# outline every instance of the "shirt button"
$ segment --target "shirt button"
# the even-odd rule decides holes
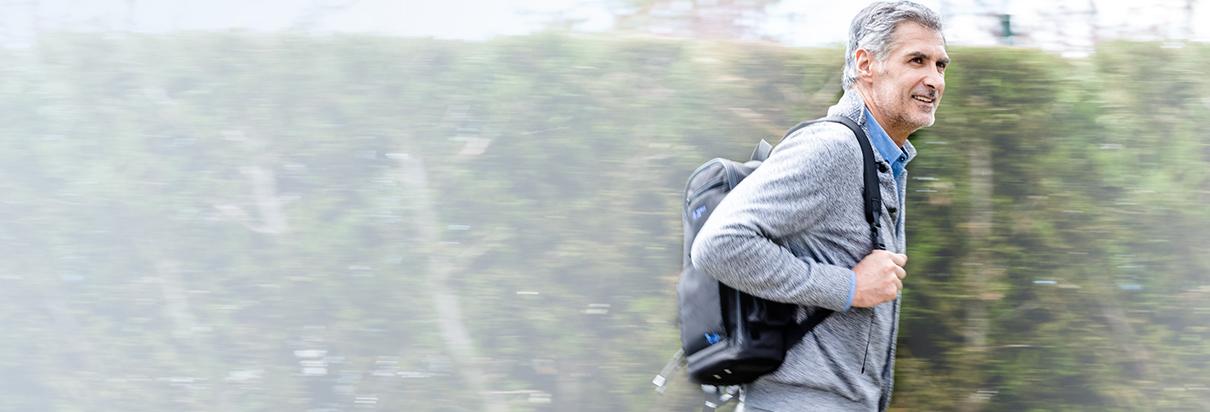
[[[886,173],[888,170],[888,168],[886,164],[881,162],[879,163],[878,164],[878,168],[879,172]]]

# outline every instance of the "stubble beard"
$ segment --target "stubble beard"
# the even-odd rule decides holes
[[[920,129],[931,126],[935,123],[937,106],[940,102],[939,99],[935,102],[932,109],[926,113],[919,110],[916,106],[916,101],[909,96],[905,102],[901,102],[889,116],[889,127],[898,130],[907,130],[909,135]]]

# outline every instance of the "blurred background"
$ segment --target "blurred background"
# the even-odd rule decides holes
[[[445,0],[283,0],[259,1],[18,0],[0,2],[0,247],[7,251],[0,260],[0,411],[345,411],[688,411],[700,405],[700,390],[678,374],[662,395],[649,382],[678,347],[674,289],[681,259],[680,196],[694,167],[713,157],[743,158],[760,138],[775,140],[798,120],[819,117],[838,99],[846,24],[867,2],[796,0]],[[904,289],[894,411],[1201,411],[1210,403],[1210,144],[1203,126],[1210,120],[1210,1],[957,1],[923,2],[944,16],[952,61],[937,124],[911,137],[921,155],[908,168],[909,277]]]

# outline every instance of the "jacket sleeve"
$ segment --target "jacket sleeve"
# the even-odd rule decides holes
[[[848,199],[841,194],[849,181],[847,173],[859,178],[861,157],[856,145],[844,144],[855,139],[843,125],[821,124],[806,128],[785,139],[768,159],[724,198],[701,229],[692,246],[691,257],[693,265],[733,288],[764,299],[800,305],[821,307],[837,311],[847,311],[851,305],[855,289],[855,274],[850,268],[826,264],[796,257],[792,251],[774,241],[800,233],[822,223],[830,199]]]

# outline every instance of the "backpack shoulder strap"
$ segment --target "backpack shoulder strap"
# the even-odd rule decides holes
[[[760,143],[756,143],[756,149],[752,149],[752,157],[750,157],[751,160],[755,160],[762,161],[769,160],[769,155],[773,153],[773,145],[769,144],[769,142],[764,139],[760,139]]]
[[[863,200],[866,220],[870,228],[871,238],[874,248],[885,250],[885,245],[878,240],[878,233],[881,210],[881,195],[877,172],[872,147],[864,131],[850,118],[839,116],[831,116],[825,118],[802,122],[789,130],[783,139],[806,126],[820,122],[831,122],[843,124],[852,131],[861,148],[863,160]],[[814,312],[805,320],[791,326],[786,338],[787,350],[799,342],[807,333],[833,313],[832,310],[820,308]]]

